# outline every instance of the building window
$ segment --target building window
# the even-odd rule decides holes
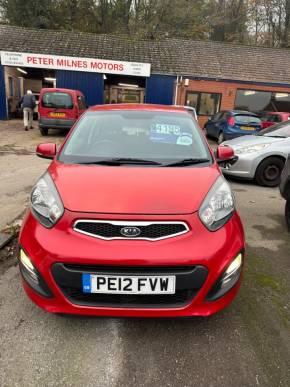
[[[211,116],[215,114],[219,111],[221,102],[221,94],[217,93],[194,92],[188,91],[186,94],[186,98],[185,105],[191,106],[195,108],[198,115],[204,115]]]
[[[13,79],[12,77],[8,77],[9,89],[9,96],[12,97],[14,96],[14,90]]]
[[[290,112],[290,93],[282,92],[274,92],[251,90],[239,89],[236,94],[235,105],[235,109],[253,111],[253,112],[266,111],[271,111]]]

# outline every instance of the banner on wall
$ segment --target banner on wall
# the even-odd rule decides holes
[[[91,72],[124,75],[148,77],[150,76],[151,65],[147,63],[116,61],[100,59],[85,58],[61,56],[54,55],[25,53],[1,51],[0,53],[2,65],[21,67],[28,67],[63,70],[69,70],[87,72]]]

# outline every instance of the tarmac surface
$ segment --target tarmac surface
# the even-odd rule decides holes
[[[260,187],[252,183],[230,182],[236,196],[237,206],[245,227],[247,243],[247,262],[243,285],[238,296],[231,306],[218,314],[208,318],[178,319],[133,319],[70,317],[61,317],[46,313],[34,305],[26,296],[22,290],[18,268],[14,263],[0,273],[0,386],[97,386],[165,386],[180,387],[193,386],[290,387],[290,235],[287,231],[283,215],[284,203],[277,188],[272,189]],[[0,194],[1,216],[0,229],[8,222],[19,215],[25,208],[32,185],[47,167],[49,162],[35,157],[33,153],[36,143],[52,141],[60,144],[64,137],[56,131],[47,138],[41,137],[37,128],[25,133],[19,121],[0,122],[0,171],[1,177]]]

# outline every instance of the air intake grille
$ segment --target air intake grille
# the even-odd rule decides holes
[[[134,239],[157,240],[168,238],[183,234],[189,231],[189,228],[185,222],[133,222],[111,221],[80,220],[74,224],[74,230],[81,233],[99,238],[107,240],[120,239]]]
[[[143,308],[167,308],[182,307],[190,303],[203,285],[207,277],[208,272],[206,268],[198,265],[194,266],[105,266],[55,263],[52,267],[52,274],[58,286],[66,298],[73,304],[96,307],[105,307],[120,308],[124,307]],[[176,287],[175,294],[154,294],[150,295],[118,294],[107,294],[85,293],[83,291],[82,277],[83,273],[111,275],[125,275],[130,276],[141,275],[145,276],[164,275],[174,275],[176,278]]]

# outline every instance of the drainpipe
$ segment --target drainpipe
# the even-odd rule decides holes
[[[175,95],[175,98],[174,105],[177,105],[177,98],[178,90],[179,76],[177,76],[176,79]]]

